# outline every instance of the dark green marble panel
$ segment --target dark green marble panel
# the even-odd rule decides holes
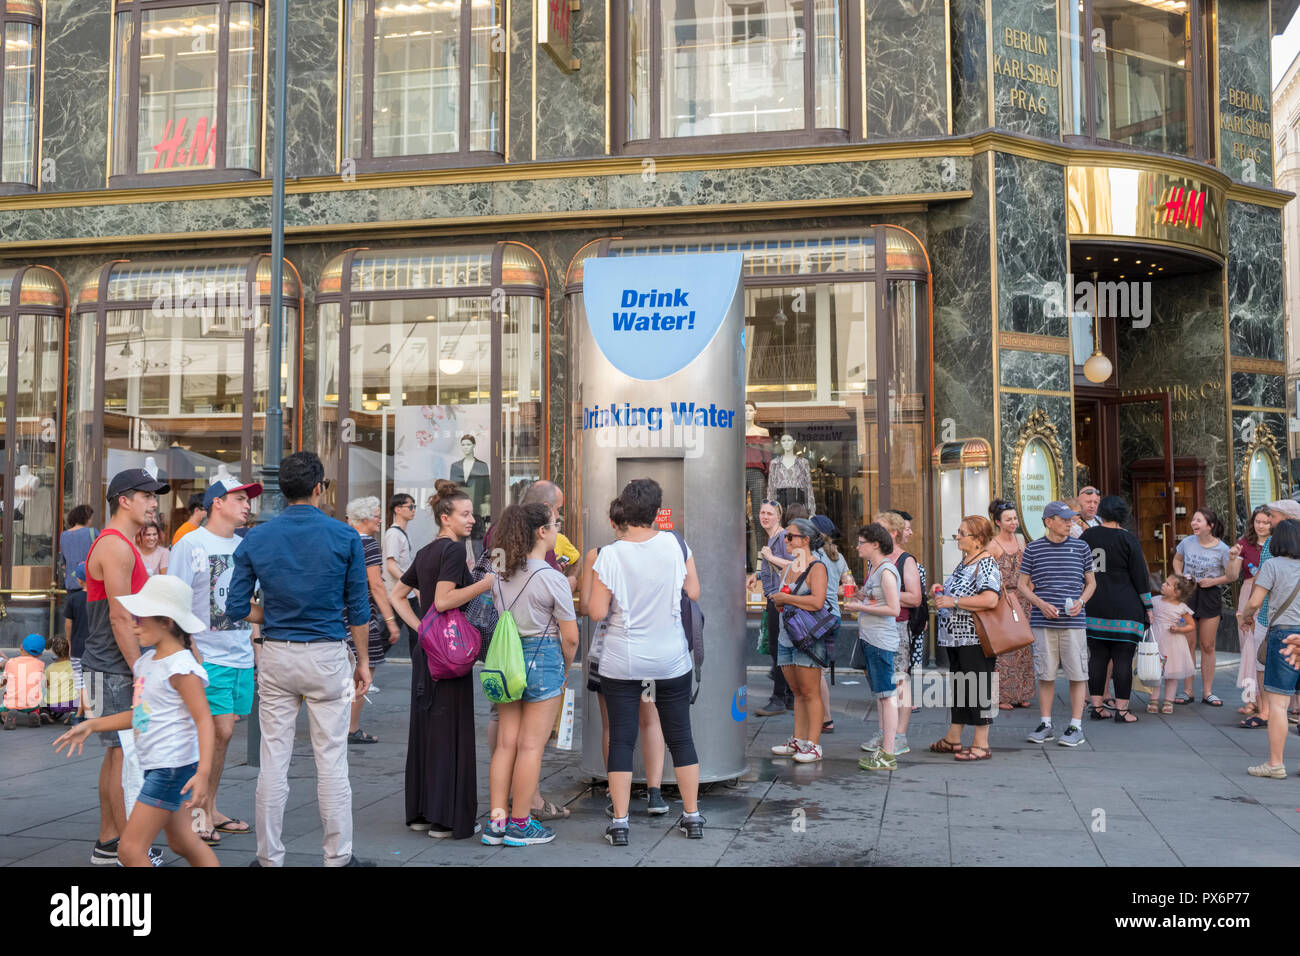
[[[109,70],[112,23],[110,5],[79,0],[50,0],[45,7],[45,60],[43,72],[42,191],[71,191],[103,189],[106,181],[109,98]]]
[[[511,162],[524,162],[532,159],[532,119],[533,103],[532,68],[535,51],[533,43],[533,3],[517,1],[511,4],[509,29],[510,39],[508,130],[509,158]]]
[[[1233,404],[1257,407],[1286,408],[1285,376],[1279,375],[1235,372],[1231,374]]]
[[[933,207],[929,216],[930,255],[934,274],[934,356],[935,428],[941,437],[951,421],[953,437],[983,437],[993,444],[996,437],[993,410],[994,381],[992,364],[992,288],[990,278],[989,176],[987,162],[976,162],[972,169],[973,199]]]
[[[1285,359],[1285,330],[1281,211],[1239,202],[1228,202],[1229,255],[1227,270],[1230,322],[1231,354],[1279,360]]]
[[[1287,416],[1283,413],[1233,411],[1233,458],[1234,500],[1236,537],[1240,537],[1246,529],[1250,510],[1247,499],[1243,473],[1250,444],[1245,438],[1252,437],[1257,440],[1260,436],[1259,429],[1263,426],[1272,436],[1276,446],[1280,469],[1279,479],[1281,483],[1278,497],[1290,497],[1291,479],[1287,448]]]
[[[992,44],[995,127],[1052,140],[1060,139],[1060,75],[1058,53],[1057,0],[998,0],[992,4],[993,18]]]
[[[999,350],[999,363],[1000,383],[1003,387],[1024,388],[1052,391],[1069,391],[1071,387],[1071,369],[1069,355],[1064,355],[1016,350],[1003,348]]]
[[[1062,464],[1064,481],[1060,492],[1064,497],[1073,496],[1076,486],[1072,464],[1074,456],[1073,421],[1070,397],[1031,395],[1003,391],[1000,396],[1002,496],[1016,495],[1016,464],[1013,454],[1021,428],[1035,408],[1043,410],[1055,427],[1063,456]]]
[[[1263,0],[1219,0],[1217,5],[1218,43],[1217,56],[1220,124],[1218,132],[1221,168],[1235,179],[1271,186],[1273,179],[1273,165],[1269,17],[1269,4]]]
[[[1069,336],[1068,319],[1057,306],[1066,275],[1064,170],[1060,166],[1006,154],[995,154],[999,327],[1004,330],[1062,337]]]
[[[336,144],[338,133],[338,45],[339,3],[335,0],[296,0],[289,7],[286,110],[289,135],[286,144],[286,170],[289,177],[327,175],[336,172]],[[268,83],[268,97],[274,99],[274,83]],[[274,64],[275,46],[270,45],[270,65]],[[269,35],[266,42],[274,44],[274,35]],[[274,8],[272,4],[268,9],[273,19]],[[268,166],[271,154],[268,141]]]
[[[940,0],[868,0],[866,7],[865,39],[867,122],[867,139],[871,141],[946,135],[948,104],[944,1]]]
[[[953,133],[962,134],[989,128],[987,60],[988,54],[985,15],[985,0],[950,0],[950,14],[952,37],[952,73],[954,114]]]
[[[1153,282],[1151,326],[1136,329],[1128,322],[1117,323],[1119,388],[1128,393],[1169,391],[1172,396],[1174,456],[1198,459],[1205,467],[1206,495],[1209,506],[1226,515],[1230,502],[1224,360],[1222,285],[1217,271]],[[1121,472],[1126,496],[1133,494],[1128,470],[1133,461],[1163,454],[1163,431],[1158,407],[1155,403],[1120,407]]]
[[[589,1],[572,20],[574,35],[574,55],[581,61],[580,69],[570,74],[563,73],[550,55],[542,51],[537,60],[537,157],[538,161],[596,157],[604,154],[604,133],[606,88],[605,79],[605,40],[604,5]]]

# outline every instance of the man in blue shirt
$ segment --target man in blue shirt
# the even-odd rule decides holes
[[[317,506],[328,484],[320,458],[310,452],[297,452],[285,458],[280,470],[280,485],[288,505],[281,515],[251,530],[235,553],[235,565],[226,602],[228,618],[261,624],[262,642],[258,676],[261,766],[256,794],[257,865],[282,867],[285,853],[282,828],[296,723],[301,704],[305,699],[311,719],[326,866],[366,865],[352,856],[352,814],[346,743],[352,701],[367,691],[371,680],[368,657],[369,593],[360,538],[350,527],[325,515]],[[345,642],[344,612],[358,653],[354,665]],[[261,606],[250,603],[256,586],[263,594]]]

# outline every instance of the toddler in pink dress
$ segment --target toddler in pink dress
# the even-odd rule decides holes
[[[1193,612],[1184,602],[1195,593],[1197,585],[1192,579],[1177,575],[1169,575],[1161,586],[1161,596],[1152,603],[1153,620],[1152,631],[1163,659],[1164,705],[1160,707],[1158,701],[1159,694],[1154,690],[1147,708],[1150,713],[1172,714],[1177,682],[1195,674],[1195,665],[1185,635],[1194,631]]]

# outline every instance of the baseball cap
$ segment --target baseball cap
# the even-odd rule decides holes
[[[219,479],[209,486],[204,497],[204,510],[210,510],[213,503],[216,499],[222,497],[231,492],[243,490],[247,492],[250,499],[257,497],[263,492],[263,486],[259,483],[242,483],[238,480],[233,478]]]
[[[1266,506],[1270,512],[1278,512],[1285,515],[1288,518],[1295,519],[1300,518],[1300,503],[1292,499],[1283,499],[1270,502]]]
[[[41,635],[33,633],[26,636],[22,642],[22,649],[33,656],[40,656],[45,651],[45,640]]]
[[[170,492],[170,486],[166,483],[158,480],[143,468],[135,468],[118,472],[112,479],[108,488],[107,499],[112,502],[119,496],[135,491],[143,491],[164,494]]]
[[[172,619],[184,630],[191,634],[205,630],[205,626],[199,618],[192,613],[193,591],[189,584],[175,576],[162,574],[150,577],[138,593],[115,598],[129,613],[138,617],[162,616]]]
[[[1052,501],[1045,506],[1042,513],[1042,519],[1044,520],[1055,517],[1068,518],[1076,517],[1079,513],[1069,508],[1063,501]]]
[[[824,515],[819,514],[814,516],[810,519],[819,532],[825,537],[834,537],[838,535],[838,531],[831,519]]]

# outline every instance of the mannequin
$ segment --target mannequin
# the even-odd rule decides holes
[[[209,479],[209,485],[232,478],[228,466],[224,463],[220,463],[218,467],[216,475]]]
[[[769,466],[768,499],[779,501],[785,509],[795,502],[806,504],[811,515],[816,513],[809,461],[795,453],[795,439],[788,433],[783,433],[780,437],[781,454],[772,460]]]
[[[490,509],[490,479],[488,465],[476,457],[476,439],[471,434],[463,434],[460,440],[461,458],[450,465],[449,479],[465,488],[470,497],[476,520],[470,536],[470,545],[475,560],[480,555]]]
[[[758,551],[764,542],[760,541],[761,526],[759,520],[759,512],[767,484],[768,468],[771,457],[771,441],[769,431],[755,423],[757,409],[754,402],[748,400],[745,404],[745,452],[745,489],[748,501],[749,518],[749,565],[751,569],[755,566]]]
[[[156,480],[158,477],[159,469],[156,460],[153,456],[147,456],[143,468],[150,476]]]
[[[20,465],[13,488],[16,522],[21,517],[23,524],[20,535],[16,535],[20,550],[13,556],[17,564],[36,564],[41,556],[50,554],[53,546],[53,520],[51,511],[50,490],[43,485],[40,478],[27,464]]]

